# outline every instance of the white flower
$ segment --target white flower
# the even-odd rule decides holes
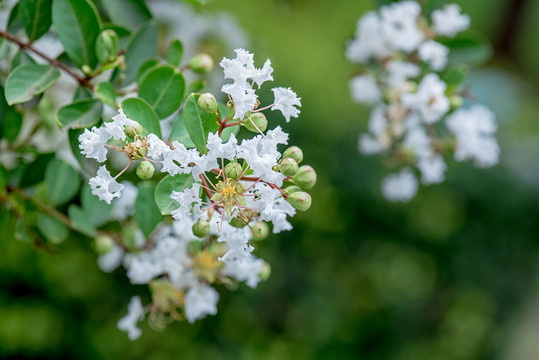
[[[142,333],[141,329],[136,326],[138,322],[144,319],[145,313],[141,302],[140,297],[136,296],[131,298],[131,300],[128,306],[128,314],[122,318],[118,321],[117,326],[119,330],[124,331],[128,333],[128,338],[132,341],[140,337]]]
[[[291,117],[297,118],[299,116],[300,110],[294,106],[301,106],[301,98],[297,97],[297,94],[290,88],[278,87],[272,89],[275,98],[273,106],[272,105],[271,110],[280,110],[288,123]]]
[[[171,198],[179,203],[180,207],[172,212],[171,214],[175,219],[180,220],[188,218],[193,214],[198,214],[201,212],[202,200],[200,197],[200,191],[201,187],[199,183],[194,183],[192,187],[184,190],[180,192],[172,191]]]
[[[363,154],[368,155],[378,154],[382,152],[383,148],[379,141],[376,139],[367,134],[363,134],[359,136],[358,147],[359,151]]]
[[[188,165],[192,162],[196,162],[198,159],[198,152],[194,149],[188,149],[182,144],[176,141],[172,143],[174,149],[162,153],[163,159],[161,162],[163,166],[161,171],[166,172],[173,176],[177,174],[186,174],[191,173],[192,169],[193,168]]]
[[[377,85],[376,80],[373,75],[361,75],[353,77],[350,81],[349,84],[351,91],[353,100],[359,103],[370,104],[374,104],[378,103],[381,99],[381,92]]]
[[[444,95],[447,87],[446,83],[441,80],[437,74],[431,73],[423,78],[416,93],[412,94],[408,93],[402,94],[401,99],[403,106],[409,109],[418,111],[421,115],[426,124],[430,124],[437,121],[450,110],[450,106],[449,99]]]
[[[428,136],[424,127],[420,126],[416,126],[408,130],[404,139],[404,145],[413,151],[415,155],[419,158],[423,158],[430,157],[433,152],[431,145],[432,139]]]
[[[419,28],[417,24],[417,19],[421,12],[421,7],[416,1],[402,1],[381,8],[380,12],[382,20],[382,30],[386,39],[394,49],[404,51],[409,53],[415,50],[422,42],[424,38],[424,34]]]
[[[124,185],[120,184],[112,177],[108,171],[105,166],[101,166],[97,171],[97,175],[89,180],[89,184],[92,190],[92,194],[96,195],[102,200],[109,204],[111,204],[112,199],[116,197],[120,197],[121,192],[124,188]]]
[[[387,130],[388,122],[385,115],[388,108],[384,105],[380,105],[373,110],[370,116],[369,121],[368,127],[370,132],[371,133],[378,136],[385,132]]]
[[[112,136],[103,128],[99,128],[93,127],[91,131],[87,129],[80,135],[78,139],[80,143],[78,147],[82,150],[81,153],[87,157],[95,159],[99,162],[103,162],[106,160],[107,150],[105,145]]]
[[[410,201],[416,194],[419,186],[417,178],[415,177],[410,168],[405,168],[400,173],[388,175],[382,182],[382,194],[390,201],[395,202],[399,201],[404,202]]]
[[[455,135],[457,142],[455,157],[456,161],[473,160],[480,167],[489,167],[498,163],[500,149],[494,136],[497,128],[495,120],[495,115],[487,108],[481,105],[475,105],[468,109],[460,109],[456,111],[447,118],[447,125],[450,131]]]
[[[122,109],[120,109],[118,114],[114,116],[112,122],[105,122],[104,125],[107,132],[116,140],[125,140],[126,136],[125,131],[125,126],[135,126],[136,124],[135,122],[127,118]]]
[[[152,133],[147,136],[147,142],[149,146],[148,149],[147,156],[152,159],[157,160],[159,160],[161,156],[170,151],[171,151],[170,147],[154,134]]]
[[[421,60],[429,64],[432,69],[436,71],[440,71],[444,70],[447,64],[447,59],[449,52],[449,48],[433,40],[429,40],[422,45],[419,49],[419,56]]]
[[[389,86],[397,89],[401,87],[409,79],[418,77],[420,75],[421,71],[420,67],[412,63],[398,60],[393,60],[388,63],[387,68],[388,73],[385,81]]]
[[[363,17],[359,19],[354,39],[348,43],[346,51],[346,56],[351,62],[364,63],[368,62],[370,58],[383,58],[389,55],[392,50],[387,43],[386,39],[382,30],[382,22],[378,14],[374,10],[366,13]]]
[[[115,220],[121,221],[126,219],[134,214],[134,206],[138,192],[138,188],[128,181],[123,181],[121,184],[125,187],[122,191],[122,195],[113,205],[112,211],[110,215],[110,219]]]
[[[215,289],[208,285],[204,284],[199,284],[190,288],[185,297],[185,315],[188,321],[192,323],[196,320],[204,317],[209,314],[214,316],[217,312],[217,303],[219,299],[219,295]]]
[[[423,158],[418,161],[417,166],[420,171],[422,175],[421,179],[423,184],[426,185],[435,184],[443,182],[445,178],[444,174],[447,169],[447,166],[443,159],[440,155],[435,156]]]
[[[260,280],[260,274],[263,269],[264,263],[262,259],[257,258],[253,256],[251,256],[241,262],[226,262],[223,271],[223,275],[230,276],[234,278],[239,281],[245,281],[248,286],[252,288],[256,288]]]
[[[116,269],[120,266],[124,255],[124,252],[122,248],[114,244],[113,249],[108,252],[99,256],[98,259],[98,265],[100,269],[104,272],[110,273]]]
[[[470,25],[470,16],[460,13],[460,9],[459,5],[455,4],[446,5],[442,10],[435,10],[432,14],[433,25],[436,32],[440,35],[451,37],[455,36],[459,32],[466,30]]]

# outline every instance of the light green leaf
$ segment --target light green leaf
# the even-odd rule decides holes
[[[116,108],[116,94],[115,90],[113,86],[110,82],[101,82],[96,86],[95,91],[99,99],[105,104],[113,108]]]
[[[170,66],[158,66],[149,71],[142,81],[139,90],[139,97],[146,100],[151,107],[155,110],[160,119],[166,118],[179,108],[181,104],[185,87],[185,81],[183,75],[176,69]]]
[[[43,92],[54,84],[60,76],[60,74],[54,67],[46,65],[41,65],[29,63],[19,66],[10,73],[6,81],[5,96],[9,105],[11,105],[28,101],[32,99],[34,95],[37,95]]]
[[[174,190],[179,192],[191,187],[194,181],[190,174],[178,174],[174,176],[167,175],[160,181],[155,190],[155,201],[162,215],[169,215],[173,211],[179,208],[179,203],[171,198],[172,191]]]
[[[52,22],[51,16],[52,6],[52,2],[49,0],[20,0],[19,5],[19,15],[29,39],[32,42],[38,39],[46,33],[50,27]]]
[[[47,187],[47,195],[49,203],[54,206],[62,205],[73,197],[77,192],[79,188],[79,177],[76,170],[72,166],[65,162],[60,160],[54,159],[48,165],[45,174],[45,183]]]
[[[139,26],[152,18],[152,16],[149,10],[146,6],[143,0],[107,0],[102,2],[103,5],[107,14],[113,22],[128,29],[133,30]]]
[[[84,86],[79,86],[75,92],[72,101],[74,102],[78,100],[92,99],[93,98],[93,94],[91,90]]]
[[[457,36],[457,37],[449,39],[445,39],[442,43],[450,48],[450,52],[448,56],[448,61],[450,65],[457,65],[464,64],[472,66],[478,66],[488,61],[492,57],[493,51],[492,45],[487,37],[481,33],[473,31],[468,31]]]
[[[169,47],[166,57],[166,59],[167,63],[175,67],[179,66],[181,62],[183,54],[183,46],[181,42],[177,39],[173,39],[170,44]]]
[[[138,185],[138,195],[135,204],[135,213],[134,217],[139,227],[147,237],[151,234],[156,227],[163,219],[158,207],[157,207],[154,195],[155,193],[155,186],[148,182],[143,182]]]
[[[173,121],[171,131],[169,138],[169,142],[176,141],[182,144],[188,148],[194,148],[195,146],[190,138],[186,128],[185,127],[184,119],[182,114],[178,114],[175,120]]]
[[[137,75],[140,67],[143,64],[148,60],[156,57],[157,53],[158,39],[158,34],[157,27],[153,21],[149,21],[141,26],[138,30],[131,35],[126,45],[125,60],[126,63],[125,78],[122,84],[127,85],[135,81]]]
[[[68,209],[68,214],[72,222],[73,227],[80,231],[82,233],[90,237],[94,237],[98,234],[95,228],[91,223],[87,221],[86,213],[80,208],[74,204],[71,204]]]
[[[120,106],[124,112],[127,117],[132,120],[139,122],[145,131],[145,135],[149,133],[155,134],[159,137],[161,137],[161,131],[158,116],[148,103],[142,99],[138,98],[127,98],[122,102]]]
[[[49,241],[55,244],[58,244],[63,242],[67,239],[69,232],[68,228],[60,221],[53,217],[46,214],[40,213],[37,218],[37,222],[38,228],[41,232],[47,239]]]
[[[103,108],[102,103],[95,99],[84,99],[82,100],[78,100],[59,109],[57,113],[57,122],[62,127],[68,126],[71,128],[85,128],[90,127],[98,123],[101,118]]]
[[[208,114],[201,110],[197,103],[199,94],[191,94],[188,98],[184,106],[183,115],[186,128],[192,141],[201,153],[206,153],[207,136],[210,132],[214,133],[219,130],[219,126],[217,122],[217,118],[215,114]]]
[[[31,63],[35,63],[34,59],[28,55],[25,51],[22,50],[17,52],[17,53],[12,60],[11,65],[11,67],[12,71],[20,65],[25,64]]]
[[[86,218],[89,223],[95,227],[100,226],[110,221],[110,215],[113,209],[113,205],[100,200],[98,197],[92,194],[90,186],[88,184],[84,184],[81,190],[81,199],[82,211],[86,214]]]
[[[97,11],[93,3],[87,0],[53,0],[52,11],[52,21],[56,30],[58,37],[70,59],[78,66],[86,65],[93,67],[97,62],[97,57],[95,53],[95,48],[96,40],[101,30],[101,22]]]

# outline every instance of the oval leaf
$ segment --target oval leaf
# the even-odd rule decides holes
[[[1,137],[6,139],[10,143],[14,142],[18,136],[20,132],[22,125],[23,117],[22,113],[19,112],[13,108],[12,108],[0,119],[1,125],[0,133]]]
[[[20,66],[13,70],[9,75],[6,81],[5,93],[6,99],[9,105],[26,102],[32,99],[34,95],[37,95],[43,92],[55,83],[60,76],[59,72],[51,66],[28,63]]]
[[[176,210],[179,206],[178,202],[170,198],[173,190],[178,191],[182,191],[187,188],[191,187],[194,181],[190,174],[178,174],[174,176],[166,175],[159,183],[156,188],[155,193],[155,201],[162,215],[170,215],[172,211]]]
[[[188,98],[185,104],[183,114],[185,125],[186,128],[192,141],[201,153],[206,153],[206,146],[208,134],[211,132],[213,133],[219,131],[219,126],[217,122],[217,118],[215,114],[209,114],[202,111],[198,105],[199,94],[191,94]]]
[[[150,59],[143,63],[140,67],[137,73],[136,80],[137,83],[139,84],[143,81],[146,76],[150,71],[152,69],[160,64],[160,61],[156,59]]]
[[[79,178],[76,170],[72,166],[65,162],[60,160],[54,159],[48,164],[45,175],[45,182],[47,189],[48,202],[54,206],[62,205],[72,198],[77,192],[79,188]]]
[[[182,144],[188,148],[194,148],[195,146],[190,138],[186,128],[185,127],[184,119],[182,114],[179,114],[173,122],[169,139],[170,142],[177,141]]]
[[[146,100],[151,107],[155,110],[160,119],[166,118],[179,108],[181,104],[185,87],[185,81],[183,75],[176,69],[170,66],[160,66],[151,70],[145,77],[140,86],[139,95],[142,99]]]
[[[154,196],[155,190],[155,186],[148,182],[143,182],[138,185],[138,195],[135,204],[135,212],[134,217],[143,233],[148,237],[163,219],[163,218],[156,204]]]
[[[107,0],[102,2],[103,5],[107,14],[113,22],[130,30],[134,30],[140,25],[152,18],[152,16],[149,10],[143,0]]]
[[[126,45],[125,60],[126,65],[125,78],[123,82],[125,86],[133,82],[136,78],[140,66],[150,59],[155,58],[157,54],[158,38],[158,34],[157,27],[154,22],[150,21],[143,25],[135,32],[131,35]]]
[[[59,109],[57,113],[57,122],[61,127],[68,126],[71,128],[84,128],[93,126],[100,120],[103,108],[102,103],[95,99],[85,99],[81,100],[78,100]]]
[[[97,62],[97,57],[95,53],[95,48],[96,40],[101,30],[101,22],[93,3],[87,0],[53,0],[52,11],[52,20],[60,41],[69,57],[77,66],[88,65],[92,68]]]
[[[101,82],[96,86],[95,90],[98,97],[103,103],[113,108],[116,108],[116,94],[115,90],[113,86],[110,82]]]
[[[19,13],[20,19],[24,26],[27,35],[31,42],[37,40],[47,32],[51,25],[52,19],[51,20],[52,2],[49,0],[20,0],[19,5]]]
[[[54,217],[44,214],[39,214],[37,218],[37,222],[38,228],[41,232],[47,239],[49,241],[55,244],[59,244],[67,239],[69,231],[65,225]]]
[[[181,42],[177,39],[173,39],[170,44],[166,57],[166,59],[167,63],[175,67],[179,67],[183,54],[183,46]]]
[[[145,131],[145,136],[149,133],[155,134],[159,137],[161,137],[161,133],[159,121],[157,114],[155,112],[147,102],[139,98],[128,98],[121,103],[121,107],[128,118],[135,121],[139,122]]]

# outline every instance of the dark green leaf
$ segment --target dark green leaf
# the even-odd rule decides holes
[[[55,244],[61,243],[67,239],[69,231],[65,225],[60,221],[53,217],[46,214],[40,213],[37,218],[37,222],[38,228],[47,240]]]
[[[169,215],[173,211],[180,207],[179,206],[178,202],[170,198],[173,190],[179,192],[191,187],[194,181],[190,174],[179,174],[174,176],[167,175],[160,181],[156,188],[155,193],[155,201],[162,215]]]
[[[182,144],[188,148],[194,148],[195,146],[190,138],[186,128],[185,127],[184,119],[182,114],[178,114],[176,118],[173,122],[169,139],[170,142],[177,141]]]
[[[17,33],[18,31],[23,29],[23,25],[20,19],[19,12],[19,4],[17,3],[12,9],[9,16],[7,30],[10,33]]]
[[[468,31],[467,32],[460,34],[456,37],[451,39],[447,39],[440,41],[451,49],[450,53],[448,57],[449,64],[459,65],[464,64],[472,66],[478,66],[488,61],[492,57],[493,51],[492,45],[486,36],[478,32]]]
[[[78,100],[59,109],[57,113],[57,122],[62,127],[68,126],[71,128],[85,128],[90,127],[98,123],[101,118],[103,108],[102,103],[95,99],[86,99],[84,100]]]
[[[158,34],[157,27],[153,21],[149,21],[143,25],[135,32],[131,35],[126,45],[125,60],[126,64],[125,77],[122,84],[126,85],[132,83],[135,79],[141,65],[145,63],[148,60],[156,57],[157,53],[158,39]]]
[[[33,64],[30,63],[19,66],[10,73],[6,81],[5,96],[9,105],[25,102],[31,100],[33,96],[42,93],[56,82],[60,76],[60,74],[53,66]]]
[[[45,181],[47,188],[47,195],[49,203],[54,206],[62,205],[73,197],[77,192],[79,188],[79,177],[76,170],[72,166],[65,162],[60,160],[54,159],[48,164],[45,176]]]
[[[133,30],[139,26],[152,18],[150,11],[146,6],[143,0],[107,0],[102,2],[103,5],[107,14],[113,22],[128,29]]]
[[[8,175],[7,171],[4,167],[0,165],[0,196],[2,196],[5,194],[7,185],[8,185]]]
[[[159,137],[161,137],[161,131],[159,122],[159,118],[155,112],[147,102],[139,98],[128,98],[121,103],[121,107],[127,117],[132,120],[139,122],[144,129],[145,133],[151,133],[155,134]]]
[[[23,169],[20,178],[19,183],[19,187],[24,188],[32,186],[44,180],[46,168],[47,168],[50,161],[55,157],[55,153],[39,154],[32,163],[26,165]]]
[[[23,118],[22,114],[13,108],[4,115],[2,119],[0,119],[2,125],[1,132],[2,137],[6,139],[11,144],[18,136],[22,126],[22,122]]]
[[[93,95],[92,91],[86,87],[84,86],[79,86],[76,91],[73,97],[73,102],[78,101],[76,100],[92,99]]]
[[[158,207],[157,207],[154,195],[155,193],[155,186],[148,182],[143,182],[138,185],[138,195],[135,204],[135,213],[134,217],[142,232],[148,237],[163,219]]]
[[[160,66],[152,69],[144,78],[139,89],[139,95],[142,99],[146,100],[151,107],[155,110],[160,119],[166,118],[179,108],[181,104],[185,87],[185,81],[183,75],[176,69],[170,66]]]
[[[115,90],[113,86],[110,82],[101,82],[96,86],[95,90],[98,97],[103,103],[113,108],[116,108],[116,94]]]
[[[183,54],[183,46],[181,42],[177,39],[173,39],[170,44],[169,47],[166,58],[167,63],[175,67],[179,66],[181,62]]]
[[[96,40],[101,30],[101,22],[93,3],[87,0],[53,0],[52,11],[52,21],[57,32],[58,37],[70,59],[79,67],[86,65],[93,67],[97,62],[97,58],[95,52],[95,46]]]
[[[143,63],[140,67],[137,74],[136,78],[136,82],[139,84],[143,81],[145,77],[150,71],[150,70],[159,65],[160,65],[160,61],[156,59],[150,59]]]
[[[192,141],[201,153],[206,153],[207,136],[210,132],[214,133],[219,130],[219,126],[217,122],[217,118],[215,114],[208,114],[201,110],[197,103],[199,94],[191,94],[188,98],[184,106],[183,115],[186,128]]]
[[[38,39],[46,33],[50,27],[52,22],[51,16],[52,6],[52,2],[49,0],[20,0],[19,5],[19,15],[29,39],[32,42]]]

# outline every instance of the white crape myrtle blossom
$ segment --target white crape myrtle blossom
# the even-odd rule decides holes
[[[271,108],[271,110],[280,110],[288,123],[291,117],[297,118],[300,114],[300,110],[294,106],[301,106],[301,98],[297,97],[297,94],[290,88],[279,87],[271,89],[274,93],[275,98],[274,103]]]
[[[141,329],[136,326],[138,322],[144,319],[144,315],[145,313],[141,301],[140,297],[136,296],[131,299],[131,300],[128,306],[128,314],[124,317],[118,321],[117,326],[119,329],[128,333],[128,337],[130,340],[134,340],[140,337],[142,333]]]
[[[248,286],[252,288],[256,288],[260,280],[260,275],[264,268],[264,261],[254,256],[250,256],[245,259],[241,262],[227,262],[224,267],[223,273],[234,278],[239,281],[244,281]]]
[[[203,284],[199,284],[191,288],[187,293],[185,297],[185,315],[188,321],[192,323],[196,320],[204,317],[209,314],[214,316],[217,312],[217,303],[219,299],[219,295],[215,289],[208,285]]]
[[[365,155],[381,155],[389,159],[388,164],[405,170],[389,176],[382,183],[382,192],[389,201],[410,201],[418,191],[419,180],[426,186],[443,182],[448,166],[444,159],[452,151],[457,161],[471,160],[479,167],[492,166],[498,162],[499,147],[494,136],[496,129],[493,113],[478,105],[467,110],[459,109],[466,95],[457,84],[446,82],[455,65],[449,62],[450,48],[443,44],[443,37],[452,37],[470,27],[470,17],[461,13],[458,5],[449,5],[433,12],[431,18],[422,12],[421,4],[415,1],[400,1],[381,7],[378,12],[370,11],[359,19],[354,39],[347,43],[346,56],[350,61],[361,64],[358,75],[352,77],[349,83],[352,98],[355,102],[372,106],[367,132],[359,135],[358,150]]]
[[[112,199],[120,197],[121,193],[125,186],[119,183],[111,176],[109,171],[107,170],[105,166],[101,166],[97,171],[97,175],[89,180],[89,184],[91,188],[93,194],[99,197],[99,199],[104,201],[108,204],[111,204]]]
[[[461,9],[457,4],[446,5],[443,9],[435,10],[432,14],[432,19],[435,31],[440,35],[451,37],[455,36],[459,32],[463,31],[469,28],[470,24],[470,18],[468,15],[460,13]]]

